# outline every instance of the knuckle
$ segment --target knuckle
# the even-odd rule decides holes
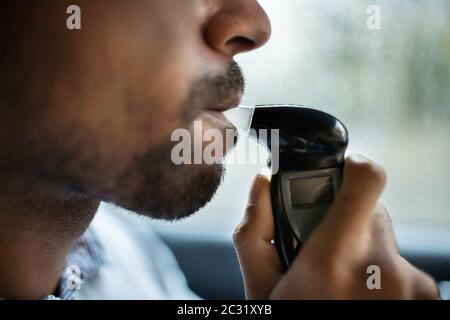
[[[385,170],[370,160],[362,157],[355,156],[353,157],[349,157],[346,164],[348,171],[353,175],[359,179],[363,179],[367,181],[370,181],[378,185],[384,186],[386,182],[386,175]]]
[[[373,216],[373,223],[376,228],[376,229],[380,229],[386,231],[392,231],[393,233],[392,226],[392,221],[387,211],[378,205]]]
[[[427,279],[427,291],[426,297],[432,299],[440,299],[440,293],[437,285],[434,279],[430,276],[428,276]]]
[[[390,217],[387,209],[382,203],[378,203],[376,209],[376,213],[380,215],[385,216],[390,222]]]
[[[391,219],[386,210],[381,210],[377,208],[374,213],[371,220],[370,225],[370,240],[374,242],[372,245],[377,247],[378,249],[382,248],[388,252],[392,254],[398,254],[399,249],[398,246],[397,239],[395,235],[393,224]]]
[[[249,234],[251,234],[250,225],[251,225],[249,217],[254,209],[254,207],[250,205],[246,208],[246,210],[243,219],[236,227],[234,230],[232,237],[234,243],[236,247],[241,245],[245,242],[248,242]]]
[[[236,248],[244,247],[249,241],[249,228],[247,223],[240,223],[235,229],[233,233],[233,242]]]
[[[420,276],[418,280],[417,279],[418,284],[417,285],[419,288],[415,294],[415,298],[424,299],[439,299],[440,295],[438,287],[434,279],[429,275],[423,272],[420,272]]]
[[[388,291],[393,299],[410,299],[414,297],[414,271],[413,273],[414,268],[406,260],[400,259],[398,255],[396,259],[384,267],[388,273],[386,278],[390,286]]]
[[[398,262],[395,256],[386,256],[381,259],[370,260],[366,261],[365,266],[374,265],[379,266],[379,270],[381,278],[381,289],[383,290],[385,298],[390,300],[405,299],[409,298],[411,282],[407,274],[402,266]],[[367,274],[366,277],[367,280]]]

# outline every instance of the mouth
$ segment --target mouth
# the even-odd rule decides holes
[[[208,110],[210,111],[223,112],[227,111],[240,105],[242,99],[242,95],[239,94],[239,95],[234,96],[224,101],[218,105],[217,106],[213,106],[207,109]]]
[[[225,117],[224,112],[237,107],[240,105],[242,97],[241,95],[237,95],[230,98],[215,106],[210,107],[204,110],[204,114],[206,114],[213,124],[213,127],[222,130],[228,129],[237,130],[235,126],[231,123],[227,117]]]

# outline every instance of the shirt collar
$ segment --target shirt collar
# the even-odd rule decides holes
[[[98,274],[98,272],[104,261],[102,247],[92,230],[88,229],[83,236],[79,238],[67,256],[63,273],[62,273],[58,289],[56,295],[50,295],[44,298],[44,300],[72,300],[75,292],[80,289],[86,281]]]

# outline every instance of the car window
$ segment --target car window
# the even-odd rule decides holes
[[[365,1],[329,0],[260,0],[271,18],[273,30],[272,38],[267,46],[253,53],[242,55],[238,59],[246,75],[247,89],[243,103],[248,105],[272,103],[291,103],[318,107],[337,116],[347,125],[350,133],[349,151],[365,154],[383,166],[388,173],[388,183],[382,199],[389,211],[395,224],[450,229],[450,22],[450,1],[444,0],[424,1],[392,0]],[[245,208],[249,187],[255,174],[263,169],[264,165],[229,165],[224,181],[213,201],[193,218],[179,224],[179,228],[230,232],[239,221]]]

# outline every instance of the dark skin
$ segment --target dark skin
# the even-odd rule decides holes
[[[256,1],[194,1],[138,0],[130,2],[118,1],[78,1],[82,11],[82,30],[74,32],[66,29],[66,9],[71,2],[47,0],[32,4],[20,0],[13,5],[2,4],[2,43],[8,46],[2,50],[0,140],[0,177],[2,181],[0,193],[0,241],[3,245],[0,249],[0,297],[37,299],[54,292],[62,269],[64,258],[76,239],[86,230],[101,200],[111,202],[144,215],[172,220],[190,215],[209,201],[219,185],[223,169],[221,165],[174,166],[170,160],[171,132],[178,128],[191,128],[193,120],[202,120],[204,129],[213,128],[224,130],[231,125],[220,116],[220,111],[238,105],[243,91],[243,77],[233,59],[236,54],[257,48],[268,40],[270,32],[268,18]]]
[[[243,77],[233,59],[235,55],[258,48],[268,41],[271,32],[268,17],[255,0],[187,0],[77,1],[82,10],[82,31],[66,30],[66,9],[72,2],[59,0],[43,0],[31,4],[27,1],[15,1],[14,5],[2,4],[1,13],[0,95],[0,227],[0,298],[38,299],[55,292],[66,255],[72,245],[88,227],[101,201],[107,201],[146,216],[171,220],[182,218],[195,212],[212,198],[220,183],[223,171],[222,165],[175,166],[170,160],[171,134],[177,128],[192,129],[193,120],[203,120],[203,129],[214,128],[224,131],[232,125],[221,117],[221,111],[239,104],[244,88]],[[270,230],[270,204],[265,196],[259,198],[262,203],[253,209],[264,219],[246,218],[236,237],[249,297],[296,298],[296,286],[280,274],[277,257],[265,241],[270,231],[254,228],[263,222]],[[245,244],[249,237],[263,237],[260,248],[252,248],[251,256],[268,259],[269,270],[254,269]],[[422,275],[417,281],[425,297],[435,297],[436,291],[428,276]],[[380,194],[368,189],[364,210],[366,214],[373,211],[372,203]],[[341,296],[359,297],[358,292],[348,287],[336,287]],[[378,255],[383,258],[401,259],[393,250],[382,250]],[[373,178],[362,171],[354,171],[359,177],[357,184]],[[307,256],[301,260],[327,265],[328,261],[319,262]],[[301,291],[306,292],[309,285],[315,287],[316,283],[303,283]],[[380,171],[371,169],[374,165],[368,162],[366,169],[379,175]],[[364,247],[360,251],[370,258],[372,253]],[[295,269],[290,277],[298,279]],[[322,279],[330,278],[324,273]]]

